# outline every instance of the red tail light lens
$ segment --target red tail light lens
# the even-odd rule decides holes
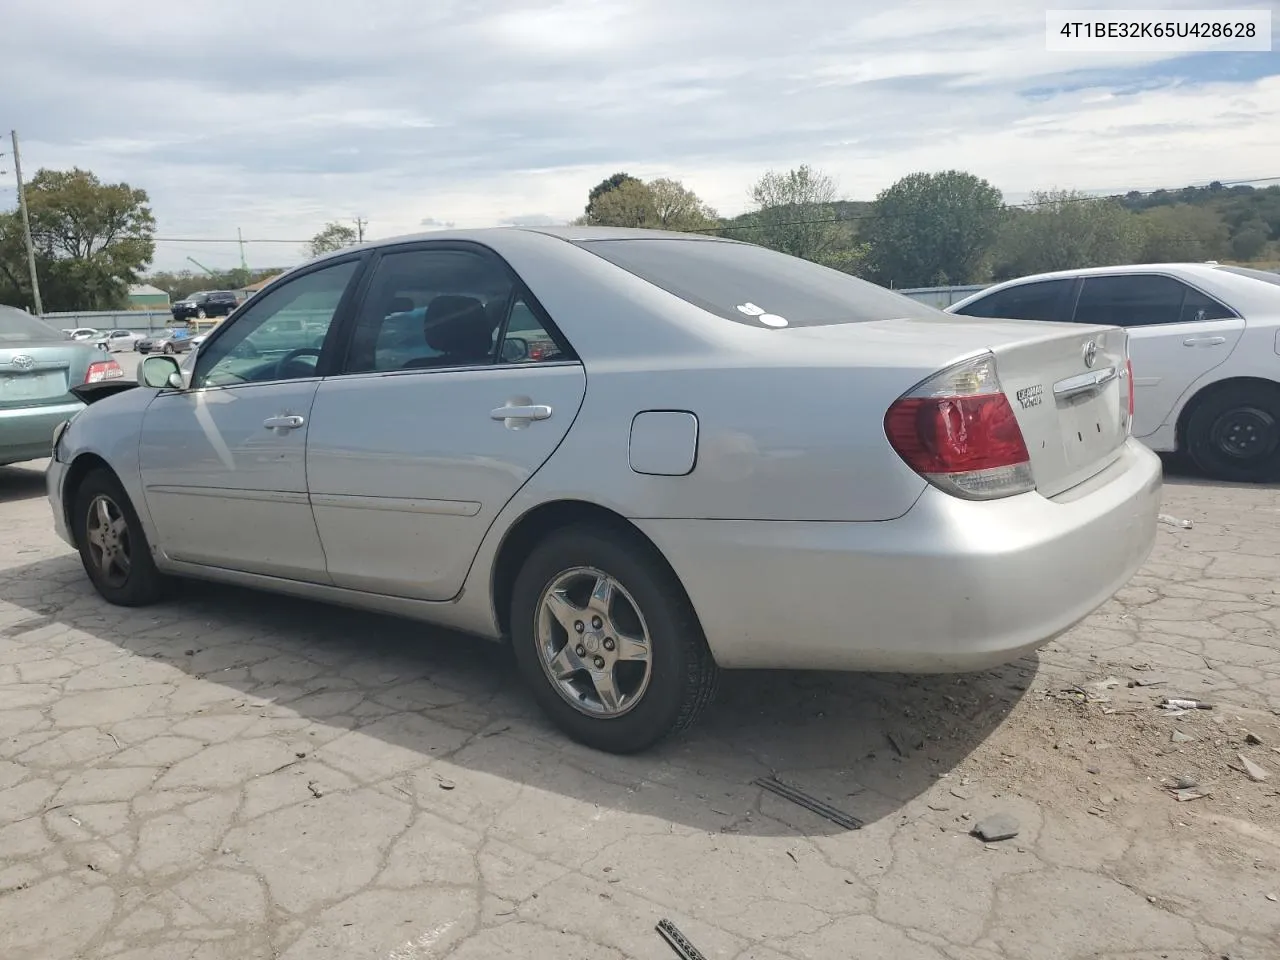
[[[95,383],[110,379],[118,378],[123,376],[123,370],[113,358],[109,360],[97,361],[89,363],[84,383]]]
[[[1000,386],[993,357],[988,355],[943,371],[892,404],[885,417],[885,433],[892,447],[912,469],[934,485],[954,495],[969,499],[995,499],[1035,489],[1027,447],[1012,407]]]

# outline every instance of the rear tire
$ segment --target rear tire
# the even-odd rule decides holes
[[[541,709],[569,737],[594,749],[617,754],[637,753],[690,726],[713,697],[719,673],[695,614],[678,580],[653,549],[639,539],[587,526],[575,526],[554,533],[531,551],[515,581],[511,609],[512,641],[516,662]],[[611,583],[612,601],[597,602],[604,579]]]
[[[149,543],[130,500],[114,474],[100,467],[87,474],[74,495],[71,520],[72,531],[86,573],[98,593],[111,604],[128,607],[145,606],[162,599],[168,580],[156,568]]]
[[[1185,443],[1187,452],[1195,464],[1211,479],[1236,482],[1265,482],[1280,479],[1280,385],[1242,383],[1227,386],[1197,403],[1187,421]]]

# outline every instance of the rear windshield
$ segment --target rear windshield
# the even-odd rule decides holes
[[[579,246],[682,299],[720,317],[760,328],[802,327],[852,323],[908,317],[933,317],[938,313],[923,304],[847,274],[814,263],[749,244],[722,241],[645,239],[575,241]]]
[[[27,343],[43,341],[62,341],[66,338],[57,330],[35,317],[13,307],[0,305],[0,344],[9,343]]]
[[[1251,278],[1275,285],[1280,286],[1280,274],[1266,271],[1248,268],[1231,266],[1218,266],[1217,269],[1230,273]]]

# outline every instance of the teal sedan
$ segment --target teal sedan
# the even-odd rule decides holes
[[[9,306],[0,305],[0,465],[49,457],[54,429],[84,407],[71,391],[74,387],[123,377],[123,370],[109,354],[90,341],[67,340],[61,332],[28,313]]]

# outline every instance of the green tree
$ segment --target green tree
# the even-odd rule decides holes
[[[126,305],[128,287],[136,282],[154,255],[155,222],[146,192],[123,183],[105,184],[90,172],[77,168],[67,171],[40,169],[25,187],[43,304],[46,311],[117,309]],[[0,218],[0,299],[25,306],[33,303],[19,216],[15,211]]]
[[[618,185],[596,195],[588,205],[589,212],[575,222],[579,225],[611,226],[684,231],[706,230],[719,222],[715,211],[678,180],[663,178],[646,183],[624,174],[625,178]]]
[[[1005,217],[1002,194],[986,180],[962,171],[950,170],[937,173],[914,173],[897,181],[878,195],[860,233],[870,247],[869,257],[872,276],[881,283],[903,287],[970,283],[985,276],[990,250]]]
[[[588,201],[584,209],[584,223],[591,223],[596,214],[595,205],[602,197],[626,184],[637,184],[642,183],[639,179],[625,172],[618,172],[603,180],[589,191]]]
[[[1137,216],[1144,233],[1143,243],[1139,258],[1147,263],[1204,261],[1224,256],[1228,248],[1228,228],[1222,216],[1212,207],[1180,204],[1150,208]]]
[[[658,220],[658,214],[653,193],[646,184],[633,178],[608,191],[601,194],[590,204],[590,213],[582,218],[588,225],[648,228],[656,227]]]
[[[1231,256],[1236,259],[1244,261],[1250,261],[1262,254],[1268,242],[1269,232],[1267,222],[1257,219],[1244,223],[1231,238],[1229,246]]]
[[[313,257],[336,251],[355,244],[358,238],[357,230],[349,225],[338,222],[328,222],[321,231],[314,235],[308,244],[307,249],[308,254]]]
[[[719,220],[716,211],[705,203],[691,190],[687,188],[678,180],[661,178],[649,182],[646,186],[652,196],[655,219],[655,225],[667,230],[690,232],[704,230],[715,226]]]
[[[1027,210],[1014,212],[1006,222],[998,242],[995,256],[994,279],[999,280],[1041,272],[1137,262],[1147,236],[1136,216],[1115,200],[1091,197],[1080,192],[1059,190],[1033,193]]]
[[[754,208],[748,216],[739,219],[740,228],[727,231],[732,235],[784,253],[825,264],[832,264],[846,257],[852,245],[852,236],[848,227],[836,214],[837,185],[832,177],[806,165],[783,172],[768,171],[751,188],[750,195]]]

